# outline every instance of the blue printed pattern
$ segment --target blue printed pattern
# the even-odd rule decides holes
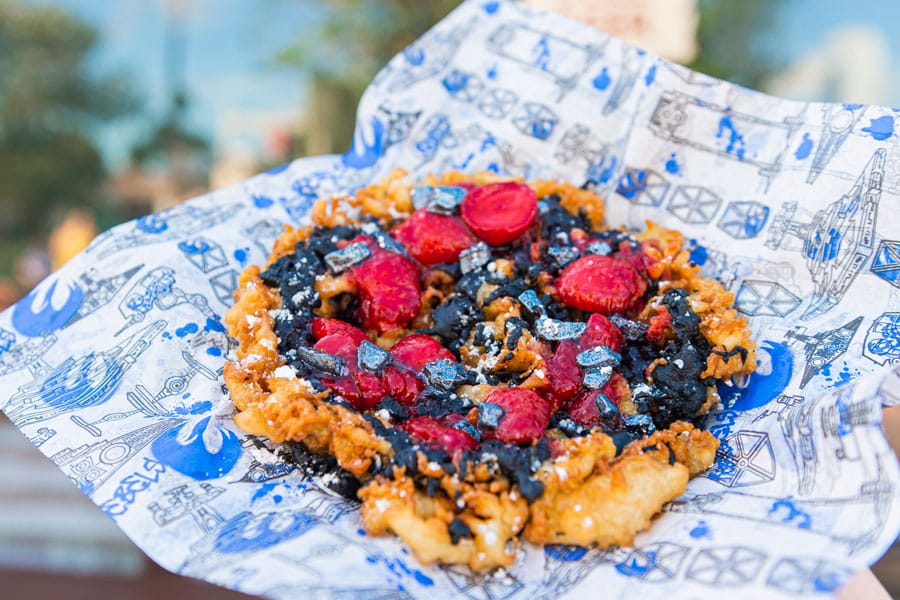
[[[831,593],[855,570],[875,560],[896,537],[900,513],[898,465],[880,430],[880,381],[900,360],[900,148],[894,108],[783,101],[723,83],[622,44],[578,23],[534,11],[518,2],[470,0],[379,72],[360,104],[353,146],[343,155],[300,159],[228,189],[116,227],[95,240],[90,248],[0,317],[0,403],[11,420],[152,557],[169,569],[263,596],[533,598],[581,597],[599,584],[607,597],[704,597],[726,588],[730,597],[788,597]],[[685,232],[693,260],[735,294],[736,307],[758,333],[760,370],[747,380],[720,390],[724,406],[709,417],[708,426],[722,443],[714,467],[667,507],[663,519],[628,548],[524,547],[522,560],[500,574],[474,575],[462,567],[422,567],[393,539],[367,537],[361,530],[355,506],[295,471],[280,449],[237,431],[221,382],[222,361],[232,348],[221,321],[242,267],[263,261],[283,222],[303,223],[316,197],[355,191],[399,165],[416,177],[449,169],[488,170],[530,178],[557,177],[591,185],[608,200],[608,221],[637,227],[649,218]]]

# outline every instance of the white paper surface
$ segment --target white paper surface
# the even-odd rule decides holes
[[[786,597],[832,593],[852,572],[873,562],[888,548],[899,530],[898,464],[880,429],[880,405],[899,395],[881,384],[900,359],[900,144],[895,128],[898,109],[783,101],[726,84],[642,53],[581,24],[512,3],[476,1],[466,3],[380,72],[361,102],[355,146],[347,155],[303,159],[239,185],[125,224],[107,233],[0,318],[0,402],[9,418],[152,558],[168,569],[255,594],[273,597],[379,597],[553,598],[602,590],[605,597]],[[397,165],[418,176],[450,169],[494,169],[528,178],[561,177],[579,184],[591,178],[607,200],[609,223],[640,226],[647,217],[683,231],[705,273],[722,279],[751,323],[760,347],[761,369],[709,424],[723,446],[711,473],[695,480],[633,548],[603,550],[562,547],[526,548],[513,569],[486,578],[463,569],[420,566],[395,539],[364,536],[354,504],[324,493],[233,426],[220,375],[229,342],[220,323],[242,267],[263,261],[283,222],[302,223],[315,197],[351,190],[382,177]]]

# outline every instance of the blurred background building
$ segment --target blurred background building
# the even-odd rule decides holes
[[[344,151],[350,146],[357,98],[380,66],[459,3],[447,0],[0,0],[0,309],[9,305],[85,246],[95,234],[119,222],[157,210],[301,156]],[[802,99],[900,105],[900,2],[877,0],[753,0],[521,0],[540,7],[570,15],[646,49],[718,77],[778,95]],[[138,574],[146,571],[142,555],[75,490],[56,469],[26,446],[16,430],[0,426],[0,589],[9,589],[1,568],[49,567],[61,572]],[[218,593],[204,588],[177,586],[195,597]],[[71,535],[62,535],[63,524],[78,521],[77,513],[86,515]],[[34,497],[43,497],[48,506],[34,510]]]

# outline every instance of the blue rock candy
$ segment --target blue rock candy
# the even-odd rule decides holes
[[[611,418],[618,413],[618,409],[614,403],[605,395],[601,393],[595,399],[595,403],[599,411],[600,416],[605,419]]]
[[[621,361],[621,355],[605,346],[599,346],[583,351],[576,356],[576,362],[580,367],[587,368],[610,366],[618,365]]]
[[[613,368],[610,366],[604,366],[606,367],[593,368],[586,371],[583,377],[582,382],[586,388],[594,390],[600,389],[608,383],[613,372]]]
[[[544,317],[540,317],[535,324],[535,332],[537,336],[544,341],[558,341],[579,338],[584,332],[586,328],[586,323],[578,322],[561,321]]]
[[[299,359],[308,366],[319,371],[335,376],[339,376],[343,374],[345,369],[344,362],[341,358],[309,348],[302,347],[298,347],[297,352]]]
[[[534,290],[528,289],[520,294],[517,298],[525,310],[532,318],[536,319],[545,315],[546,309]]]
[[[483,242],[479,242],[474,245],[464,250],[460,253],[459,260],[460,267],[463,274],[476,270],[489,262],[493,258],[488,245]]]
[[[585,249],[587,253],[599,255],[608,255],[612,253],[612,249],[611,245],[607,242],[603,241],[594,241],[587,245]]]
[[[467,380],[467,374],[464,368],[457,363],[448,359],[439,359],[425,365],[423,369],[425,377],[432,386],[447,390],[452,390]]]
[[[346,247],[326,254],[324,258],[326,263],[333,273],[338,274],[355,265],[367,259],[372,254],[366,244],[361,242],[357,242]]]
[[[357,360],[357,364],[360,369],[374,373],[379,373],[386,365],[390,359],[390,354],[373,343],[367,340],[362,342],[358,349]]]
[[[477,405],[478,419],[479,426],[489,429],[496,429],[499,425],[501,420],[505,414],[505,410],[497,404],[487,402],[483,402]]]
[[[443,207],[451,207],[449,214],[453,214],[457,206],[466,193],[465,188],[454,186],[440,186],[418,185],[412,189],[412,200],[414,208],[418,209],[425,208],[431,212],[437,212],[431,210],[429,206],[438,206],[440,211]]]

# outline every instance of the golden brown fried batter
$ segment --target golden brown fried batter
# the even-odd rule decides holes
[[[395,450],[359,412],[324,400],[331,392],[317,392],[279,357],[273,313],[282,307],[280,292],[262,283],[259,267],[248,267],[241,276],[235,304],[224,317],[230,335],[238,341],[237,362],[226,362],[224,376],[237,410],[235,422],[243,430],[277,442],[302,442],[311,452],[335,456],[339,465],[360,479],[361,518],[367,531],[375,535],[390,531],[401,537],[422,563],[464,564],[477,571],[512,564],[521,535],[535,543],[626,545],[660,512],[661,506],[684,492],[688,479],[710,467],[719,443],[712,435],[681,421],[629,445],[617,456],[614,441],[598,429],[582,437],[565,438],[554,429],[551,456],[540,465],[535,476],[545,490],[531,505],[494,463],[473,461],[450,475],[419,450],[417,474],[439,483],[425,491],[402,467],[394,467],[392,476],[371,475],[373,463],[385,464]],[[703,277],[682,248],[682,235],[649,222],[647,231],[638,235],[651,277],[660,280],[659,295],[649,301],[639,319],[645,322],[658,315],[659,344],[672,335],[658,302],[666,290],[679,287],[689,290],[691,307],[701,319],[701,331],[714,347],[703,376],[726,380],[753,371],[756,356],[746,323],[731,306],[735,298],[716,281]],[[464,363],[484,373],[521,372],[519,387],[537,389],[548,386],[544,357],[549,347],[524,329],[513,348],[507,346],[507,320],[522,317],[518,303],[502,296],[484,306],[485,326],[497,332],[498,348],[475,348],[472,339],[460,352]],[[359,223],[362,216],[376,217],[384,227],[412,214],[411,183],[403,169],[396,169],[384,180],[361,189],[354,195],[316,201],[310,215],[314,224],[329,227]],[[556,193],[564,210],[587,217],[593,230],[603,230],[604,201],[591,192],[562,182],[538,181],[531,184],[539,197]],[[451,293],[454,279],[437,270],[425,274],[422,312],[408,327],[370,338],[386,351],[404,336],[433,325],[429,312]],[[349,276],[324,274],[314,284],[322,302],[314,314],[328,318],[338,311],[334,301],[356,290]],[[466,174],[451,172],[428,177],[421,183],[445,186],[467,181],[479,184],[509,180],[491,173]],[[309,236],[311,228],[286,228],[274,246],[268,264],[294,251],[296,244]],[[614,381],[618,410],[624,415],[636,413],[628,382],[621,376]],[[483,383],[458,387],[455,392],[478,405],[496,386]],[[493,267],[496,273],[514,275],[513,263],[498,258]],[[542,273],[539,292],[553,294],[552,276]],[[719,401],[713,386],[699,414],[703,414]],[[477,293],[480,305],[498,286],[485,283]],[[588,238],[584,230],[571,231],[573,244]],[[476,408],[464,417],[476,423]],[[378,416],[384,425],[392,426],[386,417]]]

